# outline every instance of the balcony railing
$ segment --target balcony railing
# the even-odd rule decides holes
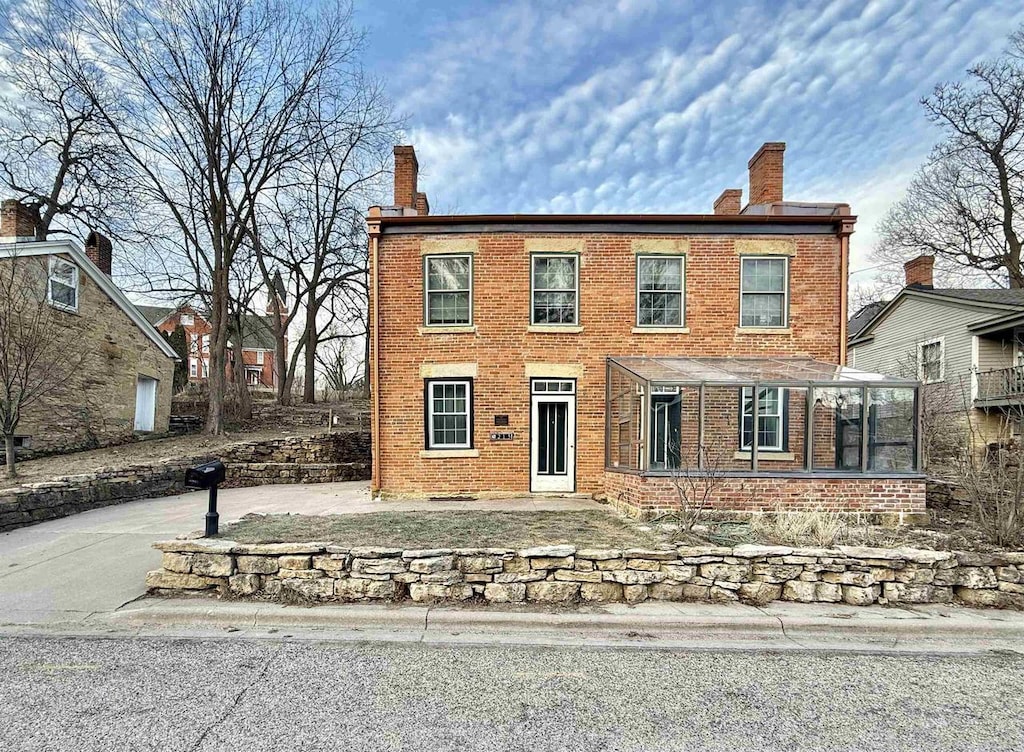
[[[978,385],[977,400],[981,402],[1006,401],[1017,401],[1024,400],[1024,366],[1014,366],[1005,368],[984,371],[977,373]]]

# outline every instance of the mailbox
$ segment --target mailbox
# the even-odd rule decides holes
[[[209,504],[208,511],[205,517],[205,535],[208,537],[217,536],[219,527],[219,515],[217,509],[217,499],[218,485],[226,479],[225,465],[218,459],[186,470],[185,485],[189,488],[209,490]]]
[[[186,470],[185,486],[189,488],[200,489],[210,489],[222,483],[225,479],[225,466],[222,462],[216,460]]]

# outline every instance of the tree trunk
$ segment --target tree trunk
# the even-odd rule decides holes
[[[241,326],[239,322],[232,346],[234,367],[232,369],[232,375],[234,402],[234,415],[235,419],[249,420],[253,417],[252,400],[247,383],[244,365]]]
[[[371,352],[370,331],[367,325],[365,340],[364,353],[363,375],[362,394],[364,398],[368,400],[370,396],[370,375],[371,371],[370,356]]]
[[[316,343],[313,341],[315,337],[312,333],[307,332],[306,348],[304,353],[305,369],[305,376],[303,388],[303,402],[311,404],[315,402],[315,367]]]
[[[17,477],[16,464],[14,437],[14,433],[5,434],[6,477],[13,478]]]

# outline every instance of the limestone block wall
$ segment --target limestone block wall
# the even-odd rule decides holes
[[[71,332],[69,338],[79,350],[72,356],[84,358],[66,387],[44,402],[37,402],[27,408],[17,430],[17,435],[28,437],[28,447],[18,455],[25,457],[119,443],[133,438],[138,376],[158,379],[154,433],[167,433],[169,422],[174,363],[128,317],[87,274],[79,276],[78,312],[56,312],[60,325]],[[25,285],[34,286],[44,295],[47,275],[48,256],[18,258],[16,272]]]
[[[133,466],[62,477],[50,481],[27,484],[0,492],[0,532],[101,507],[140,499],[184,493],[188,490],[183,483],[187,467],[216,458],[209,455],[195,455],[166,462]],[[369,436],[354,432],[246,443],[232,448],[218,456],[227,466],[227,487],[294,483],[312,483],[369,479]]]
[[[342,547],[320,542],[247,544],[222,539],[174,540],[155,544],[163,553],[162,568],[148,573],[146,583],[152,591],[170,593],[213,591],[231,596],[289,601],[411,600],[417,602],[476,600],[491,603],[641,602],[647,600],[767,603],[776,600],[864,605],[961,602],[973,606],[1024,608],[1024,552],[986,554],[906,549],[857,548],[813,549],[748,545],[731,548],[602,549],[560,545],[514,550],[501,548],[406,550],[394,548]]]

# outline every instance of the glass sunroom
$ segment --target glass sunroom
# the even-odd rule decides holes
[[[714,473],[726,476],[803,475],[910,475],[919,473],[921,409],[918,382],[896,379],[807,358],[789,357],[611,357],[607,359],[606,432],[606,470],[656,475],[679,472]]]

